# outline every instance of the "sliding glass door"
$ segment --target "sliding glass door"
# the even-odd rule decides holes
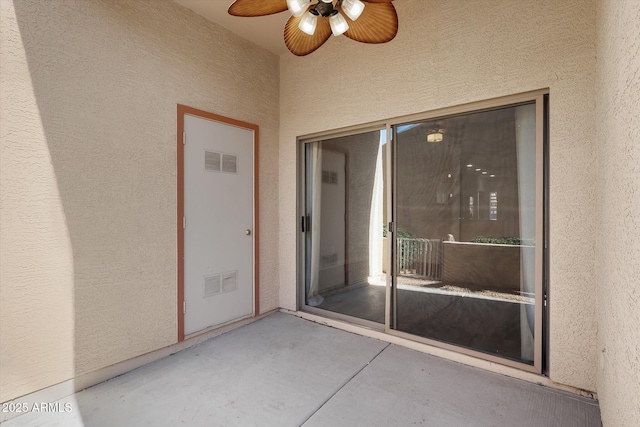
[[[305,144],[305,213],[300,222],[305,232],[305,276],[304,303],[309,309],[317,308],[353,318],[362,323],[373,322],[383,326],[385,318],[386,284],[385,247],[384,227],[385,223],[384,202],[384,186],[386,135],[384,130],[375,130],[336,138],[312,141]]]
[[[392,334],[537,372],[542,372],[542,324],[544,249],[544,92],[501,104],[497,102],[443,111],[408,121],[393,121],[376,129],[302,141],[303,189],[301,224],[303,285],[302,309],[377,328]]]
[[[395,232],[394,329],[419,337],[532,365],[535,358],[536,312],[536,247],[541,248],[542,207],[538,202],[537,181],[542,179],[540,161],[537,157],[536,102],[413,122],[394,126],[394,140],[396,153]]]

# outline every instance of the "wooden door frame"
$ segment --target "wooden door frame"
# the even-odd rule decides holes
[[[258,177],[259,173],[259,126],[254,124],[211,113],[181,104],[177,104],[177,216],[176,220],[177,232],[177,314],[178,342],[182,342],[185,336],[184,331],[184,232],[183,224],[184,212],[184,118],[186,114],[254,131],[253,172],[254,176],[253,189],[254,202],[253,229],[254,240],[253,259],[254,305],[254,317],[259,315],[259,183]]]

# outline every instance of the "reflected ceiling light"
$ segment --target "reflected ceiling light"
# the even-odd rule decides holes
[[[446,131],[443,129],[431,129],[428,131],[427,138],[427,142],[432,143],[438,143],[442,141],[443,141],[443,135]]]
[[[473,165],[471,164],[467,164],[466,167],[469,168],[473,167]]]
[[[392,0],[235,0],[228,9],[228,13],[233,16],[246,17],[264,16],[287,11],[292,15],[285,25],[284,34],[284,41],[289,51],[298,56],[308,55],[324,44],[329,38],[332,33],[336,36],[343,34],[347,37],[358,42],[373,44],[386,43],[395,38],[398,30],[398,17]]]
[[[475,171],[481,171],[481,168],[476,168]]]
[[[491,174],[493,175],[490,175],[491,178],[493,178],[497,175]]]
[[[482,174],[485,175],[489,172],[483,171]]]

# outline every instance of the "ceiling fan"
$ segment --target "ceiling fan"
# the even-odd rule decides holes
[[[228,10],[229,15],[244,17],[264,16],[289,10],[292,15],[287,22],[284,29],[284,40],[287,47],[292,53],[298,56],[308,55],[317,49],[328,40],[331,34],[337,36],[343,34],[353,40],[365,43],[386,43],[394,38],[398,30],[398,17],[391,0],[235,0]]]

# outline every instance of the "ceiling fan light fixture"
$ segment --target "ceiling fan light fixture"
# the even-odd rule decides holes
[[[349,25],[343,15],[338,12],[330,17],[330,25],[333,35],[337,36],[341,35],[349,29]]]
[[[443,139],[443,135],[439,133],[432,133],[434,134],[429,134],[427,137],[427,142],[432,143],[437,143],[442,141]]]
[[[438,143],[443,141],[443,139],[444,129],[431,129],[427,135],[427,142],[432,143]]]
[[[302,15],[307,9],[308,4],[310,0],[287,0],[287,6],[289,10],[293,16],[298,17]]]
[[[398,32],[398,16],[392,0],[234,0],[227,10],[230,15],[238,17],[250,17],[265,16],[285,12],[290,15],[284,27],[283,36],[285,45],[291,53],[297,56],[305,56],[317,50],[333,35],[337,36],[342,34],[353,41],[370,44],[376,44],[387,43],[394,39]]]
[[[342,9],[345,14],[353,21],[357,20],[363,12],[365,5],[362,1],[358,0],[344,0],[342,3]]]
[[[298,26],[300,30],[309,35],[313,35],[315,32],[317,24],[317,16],[308,11],[302,18]]]

